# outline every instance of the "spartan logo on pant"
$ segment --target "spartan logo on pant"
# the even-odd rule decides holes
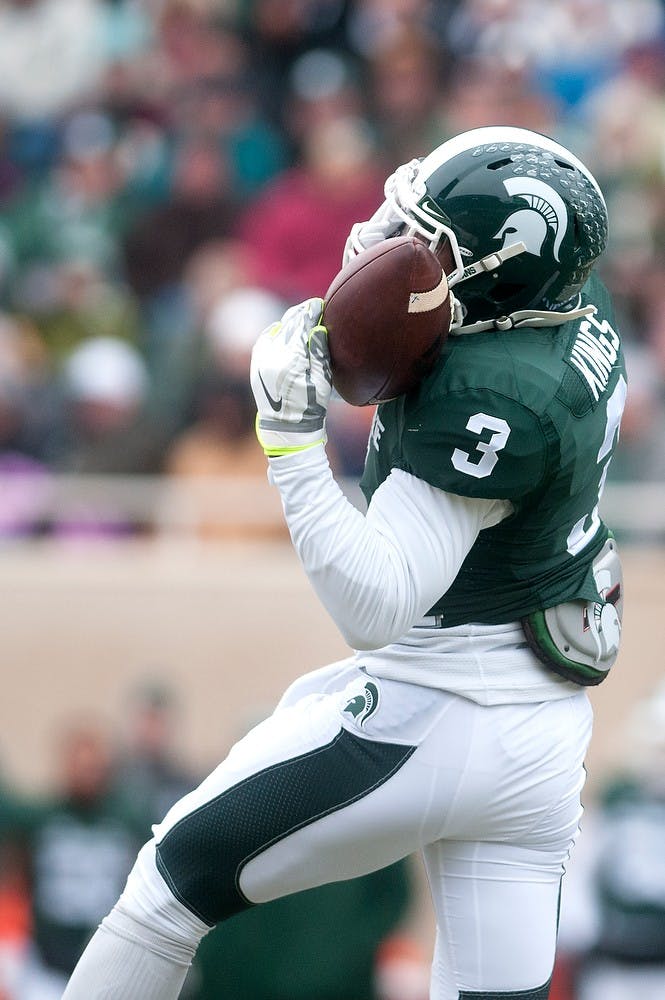
[[[369,681],[364,685],[364,692],[355,696],[348,702],[343,711],[353,716],[359,726],[363,726],[367,719],[377,711],[379,703],[379,690],[377,685],[373,682]]]

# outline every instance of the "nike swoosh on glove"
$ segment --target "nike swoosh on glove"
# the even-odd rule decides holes
[[[253,348],[250,373],[251,386],[257,405],[256,431],[259,442],[269,458],[304,450],[326,441],[325,423],[332,382],[326,329],[321,323],[324,302],[321,298],[311,298],[287,310],[282,319],[260,335]]]

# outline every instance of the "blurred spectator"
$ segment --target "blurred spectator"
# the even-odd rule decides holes
[[[468,129],[490,126],[498,123],[521,127],[553,135],[556,131],[556,106],[548,96],[535,87],[530,87],[522,69],[489,65],[480,58],[457,62],[451,73],[449,88],[444,92],[443,113],[447,134],[452,135]]]
[[[200,482],[210,477],[240,478],[255,477],[264,484],[266,472],[264,455],[256,440],[254,426],[256,408],[249,384],[249,366],[252,345],[263,329],[280,319],[285,307],[281,299],[260,288],[242,287],[228,293],[211,309],[204,328],[204,350],[201,375],[195,387],[193,422],[175,440],[167,457],[165,469],[174,481],[195,478]],[[284,534],[284,524],[262,526],[253,522],[224,524],[202,517],[197,529],[207,537],[220,535],[237,537],[249,533],[253,537],[262,532]]]
[[[605,190],[610,191],[619,182],[631,179],[635,186],[663,173],[663,144],[665,140],[665,96],[663,92],[665,81],[664,45],[661,38],[626,50],[615,74],[600,86],[593,89],[579,110],[586,127],[585,143],[588,155],[598,164],[596,172]]]
[[[261,68],[258,83],[261,100],[273,120],[283,124],[283,110],[282,103],[284,83],[292,66],[299,56],[311,49],[331,47],[344,47],[345,21],[348,4],[345,0],[251,0],[241,6],[241,23],[250,40],[256,65]]]
[[[24,189],[20,197],[12,203],[4,219],[17,265],[28,268],[69,260],[83,260],[116,276],[120,261],[120,238],[126,224],[122,173],[117,159],[113,124],[103,112],[95,110],[79,111],[64,122],[57,142],[53,140],[54,161],[52,171],[40,182]]]
[[[0,1000],[18,1000],[16,992],[17,984],[25,966],[31,931],[31,919],[25,848],[25,844],[20,834],[28,827],[27,817],[32,815],[30,807],[26,807],[8,785],[3,774],[0,778]]]
[[[34,272],[23,286],[24,302],[46,347],[54,371],[72,350],[90,338],[97,337],[120,338],[137,345],[141,339],[137,303],[125,285],[111,280],[101,267],[84,256],[55,263],[47,272]]]
[[[211,313],[226,296],[237,290],[255,284],[255,270],[253,252],[244,242],[236,238],[207,242],[193,254],[185,270],[183,278],[186,288],[186,295],[192,311],[191,323],[199,330],[209,324]]]
[[[372,103],[372,119],[376,121],[380,144],[391,161],[397,164],[425,154],[427,150],[434,148],[444,139],[440,97],[450,62],[427,36],[409,27],[405,27],[390,36],[388,40],[374,48],[368,60],[368,72]]]
[[[13,836],[26,848],[30,904],[31,949],[19,972],[15,995],[20,1000],[57,1000],[88,938],[123,887],[137,849],[141,844],[143,831],[132,803],[112,793],[110,787],[111,765],[110,747],[102,730],[91,724],[70,727],[63,735],[57,750],[57,789],[49,801],[25,809],[14,821]]]
[[[181,88],[185,88],[197,80],[212,78],[223,72],[235,73],[245,65],[244,47],[240,36],[223,27],[224,0],[159,0],[153,5],[152,16],[156,37],[147,65],[150,86],[163,96],[171,97]]]
[[[53,456],[58,437],[58,415],[57,400],[49,378],[48,362],[43,343],[30,324],[17,322],[0,314],[0,538],[6,540],[41,534],[48,524],[45,513],[52,486],[52,475],[47,463]]]
[[[171,192],[169,200],[141,218],[127,236],[125,252],[127,274],[132,287],[138,295],[144,298],[169,288],[178,282],[191,255],[205,243],[231,235],[238,208],[232,195],[228,160],[216,142],[204,137],[195,137],[184,141],[176,151],[173,167]]]
[[[287,165],[287,151],[283,135],[262,116],[256,97],[256,90],[248,61],[247,66],[232,74],[228,69],[214,77],[199,80],[187,89],[179,92],[175,97],[173,112],[178,130],[183,135],[193,134],[218,145],[228,164],[228,184],[237,200],[241,203],[261,189],[267,182]]]
[[[151,391],[148,403],[151,416],[166,432],[170,443],[188,426],[196,420],[196,396],[198,380],[209,361],[204,334],[211,312],[226,295],[251,283],[254,275],[253,257],[249,247],[235,238],[224,238],[207,241],[194,251],[184,267],[177,283],[144,300],[143,311],[146,324],[146,352],[151,378]]]
[[[361,117],[367,108],[357,68],[343,52],[326,49],[311,49],[296,59],[291,68],[288,80],[288,87],[282,111],[285,128],[296,149],[303,145],[308,133],[314,128],[339,119]]]
[[[560,0],[546,8],[547,13],[541,24],[536,47],[527,57],[532,61],[534,79],[547,89],[561,105],[574,107],[590,93],[608,80],[617,69],[624,52],[643,41],[653,39],[663,27],[663,10],[659,0],[633,0],[629,12],[622,0]]]
[[[165,443],[164,432],[146,413],[146,400],[149,389],[149,376],[144,362],[135,348],[116,338],[92,337],[75,349],[67,359],[63,371],[63,383],[68,419],[68,436],[59,465],[64,471],[91,474],[123,474],[157,472],[162,466]]]
[[[561,920],[561,951],[575,970],[576,1000],[660,1000],[665,994],[665,864],[662,847],[665,837],[665,681],[635,706],[626,721],[618,743],[613,773],[599,796],[599,801],[586,811],[580,857],[574,860],[564,881]]]
[[[56,419],[56,396],[52,381],[51,360],[37,331],[29,322],[0,314],[0,455],[21,455],[47,461],[53,454],[52,438],[58,433],[53,423]]]
[[[249,207],[242,221],[242,234],[255,254],[258,282],[291,303],[312,295],[323,295],[341,265],[342,250],[351,225],[356,221],[368,218],[383,199],[384,170],[377,157],[366,123],[356,118],[341,118],[313,126],[304,139],[304,165],[294,168],[272,183]]]
[[[28,892],[23,871],[21,865],[22,857],[16,849],[12,850],[11,845],[5,845],[0,851],[0,1000],[20,1000],[15,988],[21,978],[30,936],[30,909]]]
[[[9,202],[17,193],[23,181],[23,172],[8,148],[7,137],[7,124],[0,114],[0,206]]]
[[[100,0],[69,0],[65,4],[59,0],[5,0],[0,7],[0,64],[3,68],[3,84],[0,99],[0,107],[18,120],[39,122],[62,112],[91,92],[98,81],[103,64],[99,30],[102,7]]]
[[[445,47],[445,39],[449,20],[454,9],[459,6],[456,0],[357,0],[350,8],[348,20],[347,36],[352,48],[370,61],[379,50],[393,46],[406,29],[428,38],[433,45]]]
[[[214,366],[225,373],[248,381],[252,348],[260,333],[280,320],[287,304],[278,297],[259,287],[246,286],[230,291],[219,299],[210,311],[204,330],[207,352]]]
[[[166,472],[173,477],[203,477],[226,476],[236,477],[257,476],[264,480],[266,472],[265,463],[254,433],[255,404],[247,380],[218,370],[203,375],[196,389],[194,423],[175,439],[166,461]]]
[[[161,682],[145,682],[131,691],[123,718],[123,741],[113,767],[112,786],[119,796],[135,804],[137,815],[141,816],[144,824],[144,840],[150,837],[152,824],[161,821],[170,807],[196,784],[193,776],[183,763],[177,740],[179,705],[175,692]]]
[[[103,0],[100,19],[101,46],[108,66],[127,64],[132,60],[142,58],[152,39],[153,32],[150,15],[151,2],[135,2],[135,0]]]
[[[617,73],[601,87],[596,88],[580,108],[580,119],[584,126],[582,149],[587,148],[586,155],[597,163],[597,175],[605,193],[612,224],[610,245],[604,266],[606,277],[626,322],[628,335],[643,343],[648,342],[660,364],[660,377],[665,372],[662,316],[663,286],[662,260],[665,247],[665,157],[665,70],[663,37],[625,51]]]
[[[564,106],[573,105],[615,70],[617,59],[624,50],[638,41],[653,37],[663,25],[659,0],[634,0],[629,9],[621,0],[554,0],[544,6],[536,0],[468,0],[458,5],[450,26],[450,42],[457,51],[466,56],[480,56],[490,67],[503,66],[515,69],[526,69],[534,81],[545,87]]]
[[[145,351],[159,397],[174,395],[176,408],[182,409],[182,375],[187,373],[194,332],[187,292],[183,279],[192,256],[208,243],[221,241],[231,236],[238,209],[230,188],[230,170],[228,160],[217,143],[208,138],[194,137],[183,141],[175,155],[170,199],[142,216],[128,235],[125,248],[125,267],[130,284],[141,301]],[[166,422],[171,435],[179,428],[179,412],[176,420],[170,420],[167,408],[161,407],[160,419]]]

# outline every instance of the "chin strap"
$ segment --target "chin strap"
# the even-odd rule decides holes
[[[458,300],[453,297],[451,292],[453,318],[450,333],[456,335],[487,331],[504,331],[524,327],[536,327],[559,326],[571,320],[584,318],[596,312],[596,307],[592,305],[577,308],[566,311],[522,310],[491,319],[463,325],[463,308]],[[496,270],[507,260],[524,252],[526,248],[524,242],[517,242],[483,258],[465,267],[461,277],[449,276],[449,284],[451,288],[479,274]]]
[[[559,326],[575,319],[580,319],[596,313],[596,307],[592,305],[586,306],[566,311],[524,310],[517,311],[508,315],[466,325],[455,326],[450,330],[451,335],[459,335],[492,330],[497,331],[504,331],[526,327],[538,327]]]

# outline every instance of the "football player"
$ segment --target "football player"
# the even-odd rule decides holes
[[[313,587],[355,653],[350,659],[304,676],[288,690],[272,716],[247,735],[202,785],[172,808],[138,858],[123,895],[91,941],[65,993],[66,1000],[176,998],[199,939],[216,923],[252,905],[325,882],[358,876],[421,850],[427,867],[438,924],[430,993],[433,1000],[546,1000],[554,961],[560,880],[579,827],[585,758],[593,717],[585,688],[604,679],[616,659],[621,631],[622,580],[615,542],[597,508],[619,431],[627,380],[609,294],[591,271],[608,238],[606,202],[591,172],[570,152],[549,138],[517,128],[489,127],[458,135],[423,159],[400,167],[386,184],[386,200],[371,220],[353,227],[344,259],[396,232],[417,234],[441,257],[455,298],[453,327],[437,366],[414,392],[378,406],[371,434],[362,485],[368,501],[366,516],[347,502],[331,473],[325,453],[325,419],[332,384],[320,298],[295,306],[256,342],[250,375],[258,409],[257,429],[295,546]]]

